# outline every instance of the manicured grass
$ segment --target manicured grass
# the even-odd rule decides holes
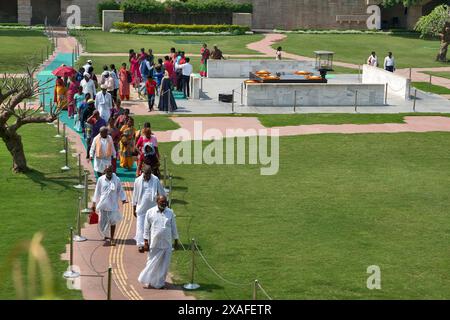
[[[324,124],[336,125],[341,124],[366,124],[389,123],[404,123],[404,116],[443,116],[448,117],[450,114],[444,113],[411,113],[389,114],[366,114],[328,113],[309,113],[307,114],[234,114],[188,115],[176,115],[172,117],[257,117],[263,126],[270,128],[271,127],[294,126],[301,125]]]
[[[48,45],[50,51],[51,44],[41,31],[33,31],[29,30],[25,31],[0,30],[0,73],[25,73],[27,66],[34,67],[42,63],[42,57],[46,54]]]
[[[142,128],[144,123],[146,122],[150,122],[151,124],[152,130],[156,132],[158,131],[162,131],[175,130],[181,127],[167,116],[163,115],[155,115],[153,116],[133,116],[135,123],[136,128]]]
[[[412,82],[412,86],[420,90],[427,92],[438,94],[450,94],[450,89],[440,86],[431,84],[427,82]]]
[[[83,33],[83,37],[87,40],[87,52],[94,53],[128,53],[129,49],[133,48],[137,52],[143,47],[147,49],[152,48],[155,54],[165,54],[169,53],[171,47],[175,47],[178,50],[184,51],[187,53],[192,53],[199,54],[203,43],[207,43],[212,50],[213,45],[217,44],[224,54],[257,54],[259,53],[246,48],[246,44],[260,40],[264,37],[260,35],[221,36],[161,36],[139,35],[111,33],[99,31],[89,31]]]
[[[343,67],[335,65],[334,64],[333,69],[334,71],[329,72],[329,74],[358,74],[360,70],[356,69]]]
[[[218,279],[197,254],[195,281],[203,286],[193,294],[200,298],[217,299],[252,299],[252,280],[258,279],[273,299],[450,299],[448,244],[450,240],[450,217],[446,214],[449,200],[450,179],[442,171],[450,160],[449,133],[428,133],[424,134],[402,133],[398,134],[314,135],[298,137],[281,137],[280,142],[280,172],[274,176],[260,176],[260,165],[170,165],[169,169],[174,175],[174,206],[180,235],[185,246],[194,237],[203,254],[214,269],[227,280],[246,286],[235,286]],[[190,252],[176,251],[172,260],[172,270],[176,275],[176,283],[182,284],[190,281]],[[367,267],[375,264],[381,268],[381,290],[368,290],[365,285],[368,278]],[[169,154],[174,144],[161,144],[162,153]]]
[[[423,73],[438,77],[447,78],[445,79],[450,79],[450,72],[444,72],[446,71],[441,72],[431,71],[427,71],[423,72]]]
[[[321,50],[326,50],[335,51],[335,61],[341,61],[360,65],[366,63],[368,57],[372,51],[376,51],[378,56],[380,65],[382,65],[387,52],[392,51],[396,60],[397,68],[416,67],[426,67],[447,66],[450,64],[437,62],[434,60],[439,49],[439,41],[422,39],[416,36],[394,35],[340,35],[336,34],[328,35],[313,35],[289,34],[287,39],[274,45],[274,47],[281,46],[287,52],[305,56],[314,57],[314,51]]]
[[[60,254],[65,252],[65,245],[68,241],[70,225],[76,227],[76,216],[79,192],[72,186],[77,184],[76,169],[64,174],[60,169],[64,164],[64,158],[59,152],[62,147],[62,140],[53,138],[56,129],[46,124],[39,125],[26,125],[20,131],[25,148],[28,164],[33,170],[27,175],[11,173],[11,158],[3,143],[0,143],[0,169],[1,173],[0,182],[0,194],[2,222],[0,226],[2,237],[0,244],[0,269],[4,270],[7,257],[18,243],[24,240],[30,240],[36,232],[43,232],[44,236],[43,244],[51,261],[55,286],[55,294],[62,299],[82,299],[79,291],[71,291],[66,288],[66,281],[62,279],[62,274],[66,269],[69,262],[60,260]],[[16,299],[16,294],[11,275],[11,268],[2,275],[2,283],[0,287],[0,299]],[[26,280],[26,256],[22,260],[23,274]],[[71,168],[77,168],[73,158],[69,157]]]

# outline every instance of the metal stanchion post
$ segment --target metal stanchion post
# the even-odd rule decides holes
[[[82,174],[81,156],[81,155],[82,154],[78,154],[78,160],[79,176],[79,182],[78,184],[73,187],[77,189],[82,189],[84,188]]]
[[[361,65],[358,65],[358,81],[361,82]]]
[[[240,95],[241,93],[240,98],[241,96],[240,105],[243,106],[243,99],[244,85],[245,84],[241,83],[241,90]]]
[[[88,206],[88,173],[89,172],[85,171],[84,178],[84,197],[83,195],[84,201],[84,209],[80,212],[87,214],[91,212],[91,211]]]
[[[203,91],[203,77],[201,77],[200,80],[200,89],[202,93]]]
[[[67,148],[66,139],[66,125],[67,124],[63,123],[63,133],[62,138],[63,136],[64,148],[59,152],[63,154],[68,152]]]
[[[167,170],[167,158],[165,154],[164,156],[164,163],[163,163],[164,165],[163,172],[164,170],[163,175],[163,181],[165,192],[168,193],[169,191],[169,189],[167,187],[167,175],[168,177]]]
[[[432,84],[432,76],[430,73],[429,78],[429,83]]]
[[[414,92],[413,105],[413,111],[416,112],[416,104],[417,94],[417,90],[416,88]]]
[[[58,114],[56,127],[57,129],[57,135],[55,135],[55,138],[61,138],[60,129],[60,119]]]
[[[78,242],[82,242],[87,240],[87,238],[82,236],[81,233],[81,213],[82,199],[83,198],[79,197],[78,211],[77,216],[77,234],[73,237],[73,241]]]
[[[257,300],[257,294],[258,284],[258,280],[255,280],[253,286],[253,300]]]
[[[111,300],[111,293],[112,277],[112,269],[111,265],[108,269],[108,281],[107,300]]]
[[[388,83],[386,83],[385,86],[385,97],[384,102],[386,106],[387,104],[388,89]]]
[[[169,176],[169,194],[168,207],[171,208],[172,200],[172,192],[173,182],[173,178],[171,174]]]
[[[297,96],[297,92],[298,91],[294,90],[294,99],[293,108],[293,112],[296,113],[296,106]]]
[[[195,283],[194,280],[195,261],[195,239],[192,239],[191,244],[192,256],[191,275],[191,282],[187,284],[183,285],[186,290],[195,290],[201,287],[200,286],[200,285]]]
[[[232,93],[232,109],[231,113],[235,114],[233,113],[235,113],[234,110],[234,101],[235,95],[235,91],[233,88]]]
[[[60,169],[63,171],[69,171],[70,169],[70,167],[68,165],[68,138],[66,137],[64,141],[65,141],[65,151],[66,149],[65,156],[65,166]]]
[[[355,112],[357,112],[357,106],[358,94],[358,90],[356,90],[355,93]]]
[[[70,257],[69,268],[71,269],[63,273],[64,278],[78,278],[80,275],[80,273],[74,271],[73,268],[73,229],[71,226],[70,231]]]
[[[43,91],[42,96],[42,111],[41,109],[40,114],[44,114],[46,113],[45,109],[46,109],[45,95],[45,91]]]

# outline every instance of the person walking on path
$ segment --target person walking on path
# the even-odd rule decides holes
[[[153,77],[149,76],[147,79],[146,84],[145,83],[146,88],[148,103],[149,112],[151,112],[154,110],[155,96],[156,91],[157,87],[157,84]]]
[[[367,64],[371,66],[378,67],[378,58],[375,51],[373,51],[369,57],[367,61]]]
[[[395,60],[392,54],[392,52],[389,52],[387,57],[385,58],[384,63],[384,68],[386,71],[393,72],[395,71]]]
[[[81,82],[80,84],[83,88],[83,93],[85,94],[89,93],[92,98],[95,98],[96,94],[96,87],[95,82],[91,79],[91,75],[87,72],[84,73],[84,78]]]
[[[175,99],[172,93],[173,84],[170,78],[168,71],[166,69],[165,74],[165,75],[162,81],[160,91],[160,97],[158,107],[159,111],[171,112],[177,109],[177,107]]]
[[[185,63],[176,64],[176,69],[181,69],[182,75],[182,89],[185,98],[189,98],[190,96],[190,77],[193,71],[193,67],[190,63],[190,58],[185,58]]]
[[[222,52],[218,47],[217,45],[214,45],[213,50],[211,53],[211,59],[218,60],[225,60],[225,57],[224,57]]]
[[[166,195],[165,191],[158,178],[152,174],[152,168],[149,166],[145,166],[142,174],[136,179],[134,183],[133,200],[132,200],[134,216],[137,218],[136,223],[136,233],[135,240],[139,252],[144,253],[144,226],[146,214],[148,210],[156,206],[157,195]]]
[[[111,64],[110,67],[111,70],[110,75],[114,82],[114,89],[112,95],[114,103],[117,103],[118,91],[120,87],[119,73],[118,73],[114,64]]]
[[[135,137],[136,131],[134,127],[134,122],[133,118],[129,118],[127,124],[123,125],[120,129],[121,133],[120,146],[120,166],[128,170],[132,169],[134,163],[135,149]]]
[[[90,150],[90,160],[94,162],[94,170],[98,176],[101,176],[105,169],[111,166],[112,170],[112,162],[113,156],[115,159],[116,151],[112,137],[108,133],[108,127],[104,126],[100,128],[100,133],[94,137]]]
[[[148,255],[148,259],[145,267],[138,277],[138,281],[147,288],[165,289],[165,281],[168,271],[172,254],[172,241],[176,249],[179,245],[178,238],[179,238],[177,229],[175,216],[173,211],[167,207],[167,198],[164,196],[158,196],[156,206],[147,211],[144,224],[144,250],[149,251]]]
[[[127,66],[126,63],[123,63],[121,68],[119,72],[119,79],[120,83],[119,90],[120,99],[123,101],[126,100],[130,100],[130,84],[132,80],[132,76],[131,73],[127,70]]]
[[[201,56],[200,67],[200,75],[203,77],[207,77],[207,62],[209,59],[211,54],[209,48],[208,50],[207,45],[208,44],[204,43],[202,48],[200,52]]]
[[[119,206],[119,200],[123,204],[127,203],[126,195],[122,187],[122,184],[119,177],[113,173],[112,167],[108,166],[104,171],[104,175],[100,176],[97,182],[95,192],[93,197],[92,210],[100,212],[100,222],[99,226],[105,242],[109,238],[111,246],[115,246],[114,233],[115,235],[116,224],[120,222],[123,218]]]
[[[276,55],[276,59],[277,61],[281,61],[282,59],[282,48],[281,46],[277,48]]]
[[[111,94],[107,92],[108,88],[106,84],[102,84],[104,85],[101,85],[101,91],[96,95],[95,102],[96,109],[99,111],[100,115],[105,121],[106,123],[108,122],[111,115],[111,111],[113,103]]]

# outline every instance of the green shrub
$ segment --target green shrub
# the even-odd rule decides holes
[[[127,33],[158,32],[200,32],[213,32],[217,33],[224,32],[229,32],[236,35],[240,34],[244,34],[245,32],[250,31],[250,28],[246,26],[232,25],[182,25],[160,24],[137,24],[125,22],[115,22],[113,25],[115,29],[121,30]]]
[[[250,13],[254,10],[252,4],[246,3],[243,4],[235,3],[230,0],[188,0],[184,2],[176,0],[168,0],[164,2],[160,2],[155,0],[124,0],[121,4],[121,9],[125,11],[132,12],[148,13],[154,11],[159,12],[170,11],[199,13],[206,12],[212,13],[213,12],[237,12]]]
[[[103,16],[102,14],[103,10],[119,10],[120,8],[120,4],[113,0],[107,0],[97,4],[97,11],[99,18],[100,23],[102,23]]]

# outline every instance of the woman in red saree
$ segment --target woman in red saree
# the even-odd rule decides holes
[[[125,100],[129,100],[130,98],[130,85],[128,77],[129,73],[129,72],[126,67],[127,67],[126,63],[123,63],[121,68],[119,72],[119,90],[120,100],[124,101]]]
[[[175,86],[176,83],[176,76],[173,62],[171,61],[169,56],[165,56],[164,67],[165,69],[168,73],[170,79]]]
[[[207,62],[210,57],[210,51],[207,47],[207,44],[205,43],[202,48],[200,54],[201,52],[200,70],[200,74],[202,77],[206,77],[207,75]]]

